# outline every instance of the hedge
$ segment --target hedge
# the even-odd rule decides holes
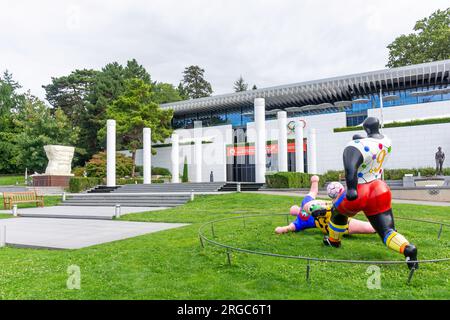
[[[266,184],[268,188],[309,188],[310,184],[310,179],[312,175],[307,173],[287,172],[277,172],[279,173],[271,174],[266,176]],[[321,187],[325,184],[322,178],[319,183]]]
[[[310,188],[310,180],[312,174],[291,172],[279,172],[272,174],[266,175],[266,184],[268,188]],[[412,174],[416,177],[420,171],[421,176],[435,176],[435,168],[427,167],[428,168],[408,169],[386,169],[384,172],[384,180],[402,180],[405,174]],[[345,178],[344,171],[329,171],[324,174],[318,175],[320,178],[319,186],[323,187],[328,183],[334,181],[340,181]],[[449,176],[450,176],[450,168],[443,168],[443,174]]]
[[[414,120],[402,122],[393,122],[385,124],[384,123],[384,128],[404,127],[411,126],[427,125],[434,124],[450,123],[450,117],[445,117],[447,118],[438,118],[419,120]],[[335,128],[333,129],[334,133],[339,132],[356,131],[363,130],[363,126],[351,126],[349,127]]]
[[[419,171],[421,176],[434,176],[436,172],[436,168],[426,167],[424,168],[402,169],[386,169],[384,173],[384,179],[387,180],[402,180],[405,174],[412,174],[417,177],[419,173]],[[444,168],[443,170],[443,174],[447,176],[450,175],[450,168]]]
[[[117,179],[117,185],[137,184],[143,184],[143,178],[137,177],[139,178],[121,178]],[[164,180],[162,179],[156,179],[152,180],[152,183],[164,183]]]
[[[78,193],[87,190],[96,186],[99,185],[103,184],[103,180],[102,178],[92,177],[72,177],[69,181],[69,192],[74,193]]]
[[[152,167],[152,173],[150,174],[154,175],[167,176],[171,176],[171,172],[168,169],[160,167]]]

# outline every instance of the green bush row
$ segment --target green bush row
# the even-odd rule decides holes
[[[386,169],[384,175],[384,179],[387,180],[402,180],[405,174],[412,174],[417,177],[419,173],[419,171],[421,176],[434,176],[436,173],[436,168],[426,167],[424,168],[402,169]],[[444,168],[443,170],[443,174],[449,177],[450,173],[450,168]]]
[[[287,172],[277,172],[279,173],[271,174],[266,176],[266,184],[268,188],[309,188],[310,184],[310,179],[312,175],[307,173]],[[323,179],[320,179],[319,185],[322,187],[324,183]]]
[[[312,174],[291,172],[279,172],[274,174],[270,174],[266,176],[266,184],[268,188],[310,188],[310,180]],[[412,174],[417,177],[420,171],[421,176],[435,176],[435,168],[427,167],[428,168],[408,169],[386,169],[384,172],[384,180],[402,180],[405,174]],[[334,181],[339,181],[344,179],[344,171],[329,171],[321,175],[317,175],[320,177],[319,187],[323,187],[327,183]],[[443,174],[450,177],[450,168],[443,168]]]
[[[438,118],[419,120],[414,120],[402,122],[393,122],[385,124],[384,127],[385,128],[403,127],[412,126],[426,125],[435,124],[450,123],[450,118],[446,117],[447,118]],[[351,127],[334,128],[333,131],[336,132],[341,132],[354,131],[363,130],[363,126],[349,126]]]
[[[117,179],[117,185],[137,184],[143,184],[143,178],[139,177],[135,178],[121,178]],[[164,183],[164,180],[162,179],[156,179],[152,180],[152,183]]]
[[[96,186],[99,185],[103,184],[103,180],[102,178],[92,177],[72,177],[69,181],[69,192],[74,193],[78,193],[87,190]]]

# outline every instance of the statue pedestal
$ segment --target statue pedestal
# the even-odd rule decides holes
[[[48,175],[45,174],[41,175],[36,175],[32,176],[33,184],[33,186],[38,187],[67,187],[69,186],[69,182],[70,178],[74,175]]]

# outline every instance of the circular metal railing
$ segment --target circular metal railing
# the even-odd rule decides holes
[[[307,280],[309,280],[310,262],[346,263],[351,264],[387,265],[405,264],[405,260],[366,260],[344,259],[322,258],[297,255],[291,255],[262,251],[252,250],[238,247],[214,240],[205,235],[205,229],[209,227],[213,238],[216,238],[214,225],[224,222],[234,220],[242,219],[245,227],[246,219],[274,216],[286,216],[288,221],[290,214],[280,214],[274,213],[272,214],[263,214],[243,215],[219,219],[207,222],[200,226],[198,233],[202,248],[205,248],[205,243],[208,243],[218,247],[226,249],[226,251],[228,262],[231,266],[231,258],[230,254],[233,252],[238,252],[248,254],[266,256],[289,259],[294,259],[307,261]],[[437,237],[438,241],[441,237],[444,227],[450,227],[450,224],[442,222],[409,218],[396,217],[396,220],[414,221],[415,222],[440,225],[439,231]],[[418,262],[419,264],[448,262],[450,261],[450,257],[442,257],[444,258],[418,260],[409,262]],[[409,283],[415,270],[413,267],[410,272],[408,279],[408,283]]]

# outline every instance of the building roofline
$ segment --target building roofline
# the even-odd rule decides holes
[[[255,98],[267,98],[269,107],[273,106],[276,107],[288,103],[287,107],[297,104],[314,102],[321,103],[331,100],[345,100],[344,98],[349,95],[349,90],[353,92],[352,88],[363,93],[365,88],[389,87],[389,83],[393,86],[397,83],[409,81],[419,81],[434,75],[436,79],[442,81],[446,79],[448,84],[448,77],[450,69],[450,59],[389,69],[384,69],[373,71],[301,82],[258,89],[234,93],[230,93],[207,97],[164,104],[160,107],[173,109],[175,113],[187,113],[189,112],[231,107],[244,104],[250,106]],[[362,90],[358,90],[360,86]]]

